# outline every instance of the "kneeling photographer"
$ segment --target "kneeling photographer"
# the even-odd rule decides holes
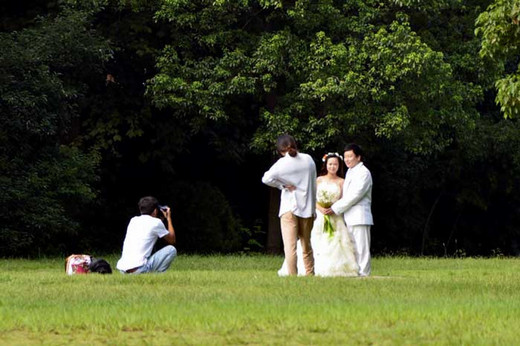
[[[148,196],[140,199],[138,204],[141,215],[133,217],[129,222],[125,238],[123,245],[122,256],[117,264],[117,269],[124,274],[139,274],[153,272],[163,272],[167,270],[177,255],[177,251],[174,246],[176,239],[175,232],[171,218],[171,211],[169,207],[160,205],[155,197]],[[152,255],[152,251],[156,242],[159,238],[163,239],[169,244],[156,252]],[[166,219],[167,225],[167,229],[160,217],[161,215]]]

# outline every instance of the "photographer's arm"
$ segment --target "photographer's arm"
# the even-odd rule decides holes
[[[165,210],[161,210],[167,221],[169,234],[164,236],[163,239],[169,244],[174,245],[176,241],[175,231],[172,223],[171,216],[171,211],[169,207]]]

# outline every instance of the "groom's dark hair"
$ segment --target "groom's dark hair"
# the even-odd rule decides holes
[[[363,159],[363,152],[362,148],[358,145],[354,143],[350,143],[346,145],[344,149],[344,152],[349,151],[353,151],[356,156],[361,156]]]

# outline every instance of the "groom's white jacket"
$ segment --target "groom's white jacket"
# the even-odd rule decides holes
[[[360,162],[352,168],[348,169],[343,186],[343,193],[341,199],[334,203],[331,208],[336,214],[343,214],[347,226],[362,225],[373,225],[373,219],[371,211],[372,187],[372,179],[370,171],[364,166],[363,162]]]

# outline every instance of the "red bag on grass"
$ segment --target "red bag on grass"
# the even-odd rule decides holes
[[[83,254],[73,254],[66,258],[65,264],[65,268],[66,274],[70,275],[79,274],[86,274],[90,272],[89,267],[91,263],[91,256]]]

